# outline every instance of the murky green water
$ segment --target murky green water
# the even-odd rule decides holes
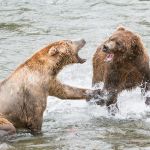
[[[69,66],[60,73],[59,77],[63,82],[71,85],[91,88],[92,70],[91,59],[96,47],[101,40],[113,32],[117,25],[122,24],[139,33],[142,37],[147,48],[150,49],[150,0],[65,0],[24,0],[20,1],[16,0],[0,0],[0,79],[5,78],[8,74],[14,70],[16,66],[24,61],[28,57],[38,49],[49,42],[61,39],[69,39],[86,38],[87,44],[81,54],[89,60],[86,63],[82,65]],[[131,92],[125,92],[120,95],[119,100],[120,113],[114,117],[109,116],[104,108],[101,108],[97,106],[90,106],[83,101],[63,101],[49,96],[47,109],[45,112],[42,130],[44,134],[38,137],[34,137],[30,134],[19,131],[16,138],[9,143],[0,143],[0,149],[33,150],[102,150],[150,150],[150,108],[145,107],[143,100],[140,95],[140,90],[137,89]]]

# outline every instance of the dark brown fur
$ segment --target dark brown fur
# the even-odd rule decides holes
[[[149,66],[149,58],[146,50],[140,37],[136,34],[130,31],[123,27],[120,27],[105,41],[98,47],[96,53],[94,54],[93,61],[93,85],[100,82],[104,82],[104,86],[101,92],[101,94],[106,96],[105,102],[108,107],[112,104],[114,104],[117,102],[117,98],[118,94],[124,90],[130,90],[138,86],[140,86],[144,87],[144,93],[148,92],[149,86],[150,75]],[[113,54],[113,58],[111,62],[105,62],[106,56],[109,54]],[[102,103],[99,101],[104,101],[102,97],[97,103]],[[91,98],[94,96],[92,95],[89,97]]]

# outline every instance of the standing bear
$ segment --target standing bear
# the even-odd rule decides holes
[[[73,87],[60,83],[57,78],[58,73],[67,65],[77,63],[84,63],[85,59],[80,58],[78,54],[79,50],[85,45],[86,41],[82,39],[78,41],[64,40],[52,43],[42,49],[36,53],[30,58],[22,64],[7,78],[0,83],[0,138],[4,135],[15,134],[15,128],[24,128],[29,129],[33,133],[41,132],[41,128],[43,119],[43,113],[46,107],[47,99],[48,96],[55,96],[62,99],[86,99],[86,89],[84,89]]]
[[[146,103],[149,104],[150,102],[150,95],[148,95],[150,88],[150,76],[149,61],[149,57],[141,39],[138,35],[128,30],[124,27],[120,27],[98,47],[96,53],[94,54],[93,61],[93,85],[97,85],[95,84],[102,82],[104,83],[102,90],[96,90],[93,92],[89,94],[88,101],[92,99],[94,99],[95,102],[100,105],[106,105],[109,111],[112,105],[113,106],[112,104],[116,104],[118,94],[122,92],[124,90],[130,90],[137,87],[137,86],[141,86],[142,91],[143,95],[144,93],[146,98]]]

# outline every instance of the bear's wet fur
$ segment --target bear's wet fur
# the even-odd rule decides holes
[[[149,61],[149,57],[142,41],[139,35],[136,34],[122,26],[121,26],[109,37],[101,44],[98,47],[94,55],[93,60],[93,86],[103,81],[104,85],[101,91],[99,88],[99,94],[100,92],[102,96],[98,101],[97,99],[97,103],[102,104],[104,104],[104,100],[106,105],[109,109],[109,105],[116,104],[118,94],[120,93],[124,90],[130,90],[137,87],[137,86],[141,86],[143,94],[145,94],[146,98],[146,103],[148,103],[149,99],[148,92],[150,89],[150,78]],[[98,93],[96,91],[92,93],[90,93],[88,100],[89,100],[93,97],[94,99],[94,93]],[[103,95],[108,98],[106,100],[102,99]],[[99,102],[102,101],[103,103]]]
[[[32,134],[41,132],[41,128],[43,119],[43,113],[46,107],[47,101],[47,96],[55,96],[62,99],[86,99],[86,89],[78,88],[69,86],[61,83],[57,78],[58,73],[67,65],[77,63],[83,63],[86,61],[79,57],[78,53],[81,48],[85,45],[86,41],[82,39],[78,41],[64,40],[55,42],[48,45],[37,52],[30,58],[22,64],[7,78],[0,83],[0,112],[4,117],[0,117],[0,131],[11,133],[15,133],[15,128],[24,128],[28,129]]]

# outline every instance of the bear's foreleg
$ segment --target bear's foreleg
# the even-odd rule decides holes
[[[85,99],[87,94],[86,93],[87,89],[85,89],[74,87],[67,85],[61,83],[55,80],[55,82],[53,82],[53,85],[52,83],[49,91],[49,95],[51,96],[55,96],[61,99]]]

